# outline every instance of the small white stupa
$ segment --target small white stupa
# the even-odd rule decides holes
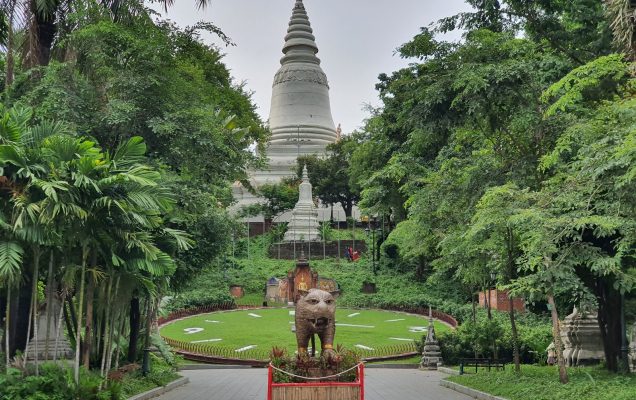
[[[299,199],[292,212],[292,216],[284,236],[284,241],[288,242],[297,241],[321,241],[319,232],[318,213],[317,209],[313,201],[312,190],[312,186],[309,180],[306,164],[303,168],[302,182],[299,186]]]

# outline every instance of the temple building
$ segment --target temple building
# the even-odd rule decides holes
[[[269,127],[272,133],[266,152],[268,160],[268,168],[250,172],[250,183],[255,189],[266,183],[279,183],[283,178],[295,175],[296,160],[299,155],[325,154],[327,144],[336,142],[338,135],[331,113],[328,79],[320,65],[321,61],[316,55],[318,50],[305,7],[302,0],[296,0],[282,50],[283,56],[280,61],[281,66],[274,77],[269,122]],[[258,198],[237,182],[233,189],[234,198],[238,201],[237,208],[258,202]]]

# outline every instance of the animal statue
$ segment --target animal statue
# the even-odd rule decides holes
[[[295,318],[296,336],[299,356],[303,356],[307,355],[307,350],[310,339],[314,342],[314,335],[318,335],[321,343],[322,357],[329,357],[334,355],[333,344],[335,333],[335,311],[336,307],[335,300],[332,294],[323,290],[313,288],[308,291],[300,291],[300,296],[296,304]]]

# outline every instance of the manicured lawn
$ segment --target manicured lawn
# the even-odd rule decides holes
[[[161,329],[162,336],[182,341],[203,343],[239,349],[248,346],[257,346],[257,348],[269,350],[272,346],[284,347],[293,352],[296,346],[295,335],[291,330],[294,319],[288,308],[232,311],[198,315],[169,324]],[[426,333],[417,330],[428,326],[428,320],[423,317],[385,311],[346,309],[337,309],[336,323],[349,325],[337,325],[335,343],[354,349],[357,344],[372,348],[405,344],[412,340],[418,340]],[[436,332],[441,332],[451,329],[444,325],[435,321]],[[195,333],[186,333],[188,328],[203,328],[203,330]]]
[[[611,374],[598,367],[574,368],[569,368],[570,383],[566,385],[559,384],[557,367],[522,366],[522,371],[520,375],[515,375],[512,366],[506,366],[506,372],[493,372],[481,371],[476,374],[449,377],[448,380],[458,383],[498,396],[513,400],[566,400],[573,399],[596,400],[636,400],[636,375],[632,374],[627,376]]]

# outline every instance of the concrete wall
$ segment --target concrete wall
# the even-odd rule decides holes
[[[305,242],[288,242],[272,244],[269,249],[269,257],[276,259],[286,259],[290,260],[297,259],[300,255],[302,250],[304,250],[305,257],[309,259],[322,259],[327,257],[334,258],[339,257],[345,259],[345,250],[348,246],[359,252],[362,258],[371,256],[367,251],[366,243],[362,240],[342,240],[340,241],[333,241],[324,243],[322,242],[313,242],[309,243]]]

